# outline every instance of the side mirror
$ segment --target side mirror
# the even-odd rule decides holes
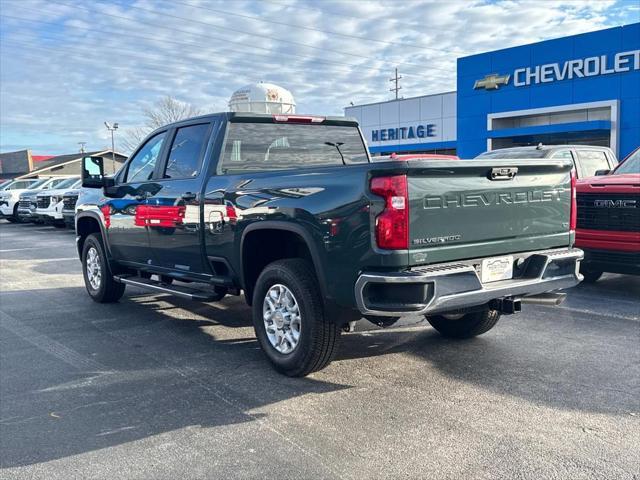
[[[609,169],[605,169],[601,170],[598,170],[595,172],[595,176],[603,176],[607,175],[612,171]]]
[[[86,188],[103,188],[105,184],[105,181],[103,165],[103,157],[84,157],[82,160],[82,170],[81,174],[82,180],[82,186]]]

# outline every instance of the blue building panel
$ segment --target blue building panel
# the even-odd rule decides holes
[[[458,155],[462,158],[471,158],[486,150],[488,138],[503,138],[504,133],[487,132],[487,120],[490,115],[499,113],[507,117],[509,112],[530,111],[532,115],[543,115],[547,112],[572,111],[572,105],[580,105],[573,109],[609,108],[611,144],[615,146],[621,158],[640,144],[640,22],[629,25],[521,46],[458,59],[458,101],[457,124]],[[551,130],[559,133],[566,132],[569,139],[575,136],[572,125],[576,120],[567,119],[565,129],[555,123]],[[614,107],[601,107],[612,103]],[[618,118],[614,118],[618,107]]]
[[[447,128],[447,133],[436,139],[444,141],[437,144],[416,139],[416,143],[388,141],[383,145],[370,139],[372,152],[385,152],[395,148],[405,151],[418,151],[433,148],[456,148],[460,158],[472,158],[489,148],[501,148],[512,145],[560,142],[610,144],[621,159],[640,144],[640,22],[623,26],[460,58],[457,64],[457,92],[451,92],[450,114],[441,120],[438,128]],[[417,104],[389,113],[400,105],[383,101],[384,109],[378,105],[380,132],[390,125],[412,125],[416,120]],[[369,115],[362,124],[369,136],[374,129]],[[423,116],[429,104],[423,99],[420,103]],[[375,107],[364,105],[359,109]]]

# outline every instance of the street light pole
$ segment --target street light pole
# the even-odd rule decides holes
[[[115,149],[114,134],[115,130],[117,130],[119,126],[117,122],[112,125],[105,121],[104,124],[109,131],[111,132],[112,148],[112,164],[113,172],[115,175],[115,162],[116,164],[115,155]]]

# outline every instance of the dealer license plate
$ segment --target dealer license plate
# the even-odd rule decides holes
[[[483,259],[481,267],[481,279],[483,283],[493,282],[510,279],[513,277],[513,268],[514,260],[513,256],[506,256],[502,257],[498,257]]]

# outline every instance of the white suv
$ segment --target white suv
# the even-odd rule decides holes
[[[78,177],[71,177],[60,183],[56,187],[39,192],[36,197],[36,209],[35,213],[38,218],[46,223],[52,224],[57,227],[64,229],[65,225],[62,212],[63,206],[63,197],[66,192],[81,186],[82,180]]]
[[[51,177],[47,178],[41,179],[28,185],[17,185],[21,188],[12,189],[13,184],[10,184],[7,189],[0,191],[0,219],[4,218],[12,222],[18,222],[19,220],[18,211],[17,213],[20,194],[30,190],[54,188],[69,177]],[[20,180],[13,183],[23,182]]]

